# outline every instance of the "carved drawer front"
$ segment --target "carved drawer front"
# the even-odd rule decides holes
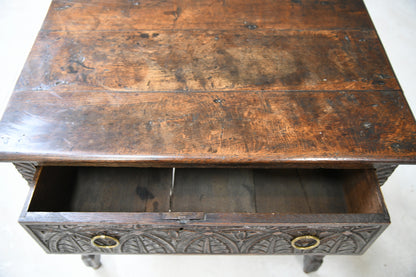
[[[346,254],[362,254],[375,239],[389,225],[389,217],[373,170],[363,169],[283,169],[262,170],[244,169],[175,169],[59,167],[45,167],[39,169],[36,182],[19,221],[48,253],[78,253],[183,254]]]
[[[46,250],[51,253],[103,253],[116,254],[120,253],[131,254],[262,254],[320,254],[324,255],[337,254],[346,254],[350,255],[361,254],[366,248],[384,229],[384,225],[341,226],[337,227],[328,227],[324,226],[318,227],[299,226],[247,227],[190,226],[184,227],[172,226],[136,225],[131,225],[45,225],[26,225],[28,229]],[[315,242],[308,242],[306,238],[304,243],[309,244],[310,249],[300,249],[292,245],[295,239],[312,236],[319,239],[319,245],[314,246]],[[93,238],[103,236],[102,241],[91,243]]]

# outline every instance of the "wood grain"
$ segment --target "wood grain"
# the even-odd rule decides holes
[[[175,178],[175,185],[172,196],[172,211],[177,212],[218,212],[229,212],[252,213],[256,212],[255,201],[256,196],[254,193],[255,189],[255,185],[253,181],[253,174],[251,170],[237,169],[176,169]]]
[[[369,173],[367,170],[353,170],[303,169],[283,169],[277,170],[253,170],[257,212],[262,213],[267,212],[315,214],[346,213],[361,213],[365,214],[376,213],[388,213],[383,209],[382,200],[382,196],[377,193],[377,184],[374,178],[374,172]]]
[[[164,91],[210,91],[309,90],[396,90],[400,89],[380,43],[374,31],[256,31],[251,32],[227,31],[162,31],[85,33],[81,32],[41,32],[33,48],[16,86],[16,91],[29,90],[37,91],[69,92],[84,91],[94,97],[94,91],[117,91],[128,92],[149,91],[153,92]]]
[[[171,169],[131,168],[96,168],[78,167],[77,181],[72,185],[75,187],[72,196],[71,207],[71,211],[96,212],[156,212],[161,211],[165,212],[169,210],[169,195],[172,179]]]
[[[43,26],[43,30],[88,31],[119,30],[162,29],[197,29],[210,30],[241,29],[245,30],[268,29],[369,29],[373,27],[362,1],[358,0],[345,1],[341,0],[318,1],[312,0],[282,0],[278,1],[268,0],[243,1],[235,0],[166,0],[162,1],[142,0],[115,0],[97,1],[81,0],[71,1],[60,0],[53,1]]]
[[[255,189],[257,212],[268,212],[272,213],[276,212],[291,213],[307,213],[311,212],[306,201],[304,191],[297,173],[297,169],[284,169],[280,170],[256,170],[253,177],[256,184]]]
[[[53,211],[90,212],[157,212],[161,211],[165,212],[169,211],[169,200],[172,174],[170,169],[130,168],[111,168],[69,167],[44,167],[39,181],[36,186],[33,198],[29,208],[32,211]]]
[[[151,165],[158,166],[191,164],[215,165],[228,164],[323,163],[328,162],[332,164],[384,162],[397,163],[416,163],[416,126],[401,91],[335,92],[238,92],[182,93],[123,93],[97,92],[92,96],[83,92],[14,92],[9,106],[0,125],[0,160],[34,160],[44,162],[89,162],[119,164],[134,162],[138,165]]]
[[[376,180],[374,170],[304,169],[276,169],[264,170],[242,169],[176,169],[174,186],[172,187],[172,170],[165,168],[111,168],[89,167],[43,167],[29,207],[29,212],[119,212],[152,213],[160,212],[163,220],[190,220],[205,221],[204,213],[253,213],[308,214],[343,214],[347,213],[364,214],[388,214],[383,205],[383,199]]]
[[[358,165],[367,167],[373,163],[416,163],[416,125],[362,1],[263,0],[249,1],[193,1],[187,0],[141,1],[114,0],[102,1],[72,1],[54,0],[18,82],[0,126],[0,160],[70,164],[157,166],[280,166],[284,164],[325,164],[329,167]]]
[[[387,214],[387,209],[383,205],[383,197],[378,187],[376,176],[370,171],[357,171],[356,174],[345,174],[344,176],[346,184],[344,187],[348,207],[351,212],[358,213],[367,213],[380,212],[380,209],[384,209]]]

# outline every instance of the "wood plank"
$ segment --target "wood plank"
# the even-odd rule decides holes
[[[255,92],[238,93],[234,92],[202,93],[123,93],[98,92],[91,94],[80,92],[22,92],[14,92],[0,126],[0,160],[35,160],[41,162],[88,162],[100,164],[110,163],[114,165],[132,162],[139,166],[179,166],[184,164],[203,165],[240,164],[322,163],[329,162],[333,164],[382,162],[397,163],[416,163],[416,125],[401,91],[333,92]]]
[[[304,193],[304,189],[301,183],[296,169],[284,169],[280,170],[254,170],[253,174],[254,178],[257,212],[262,213],[310,213],[311,211]]]
[[[28,211],[55,212],[169,212],[169,199],[171,184],[171,169],[129,168],[54,167],[44,167],[44,171],[36,187],[34,195]]]
[[[319,170],[299,169],[297,171],[299,175],[300,181],[310,213],[343,213],[350,212],[347,207],[343,185],[345,181],[342,170]],[[345,175],[354,175],[356,171],[351,170],[349,171],[345,171]],[[363,186],[368,186],[368,183],[362,183]]]
[[[344,174],[344,181],[345,179],[344,190],[346,195],[346,199],[348,207],[350,212],[355,213],[383,213],[388,214],[386,207],[384,205],[384,200],[379,188],[374,170],[353,170],[354,174],[350,174],[350,171],[346,171]]]
[[[149,91],[210,91],[214,93],[218,91],[303,90],[396,90],[400,88],[377,36],[374,31],[262,31],[256,30],[252,32],[208,31],[165,31],[76,33],[56,32],[41,32],[34,46],[17,84],[16,90],[51,91],[121,91],[126,92]]]
[[[170,169],[132,168],[88,168],[79,167],[76,187],[72,196],[71,207],[71,211],[94,212],[169,212],[169,197],[172,180],[171,178],[172,174]]]
[[[70,195],[72,195],[73,187],[76,177],[76,167],[44,167],[41,171],[37,182],[28,206],[28,211],[56,212],[63,211],[71,211],[71,202]],[[65,178],[61,177],[65,176]]]
[[[255,170],[254,173],[257,212],[261,213],[265,212],[278,213],[310,213],[314,214],[325,213],[343,213],[352,212],[346,202],[346,194],[349,194],[347,186],[344,191],[345,180],[359,171],[355,170],[333,170],[311,169],[283,169],[279,170]],[[354,194],[363,199],[367,199],[367,195]],[[369,187],[369,183],[359,182],[364,187]],[[369,214],[369,210],[362,209],[361,212]],[[379,209],[377,210],[371,210],[371,212],[383,212]]]
[[[240,29],[323,29],[352,29],[356,28],[365,29],[373,28],[362,0],[329,0],[325,1],[305,0],[254,0],[250,1],[228,0],[166,0],[162,1],[142,0],[109,0],[103,1],[91,0],[54,0],[43,27],[44,30],[86,31],[156,29],[200,29],[209,30]]]
[[[172,212],[198,212],[215,213],[224,212],[231,213],[238,212],[243,213],[256,212],[255,203],[254,187],[252,171],[245,169],[176,169],[175,178],[175,184],[172,196]]]

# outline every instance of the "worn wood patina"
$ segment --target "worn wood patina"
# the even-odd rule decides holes
[[[415,163],[416,149],[415,143],[416,129],[413,118],[362,1],[249,1],[130,1],[124,0],[104,1],[59,1],[53,2],[14,92],[0,126],[0,160],[51,162],[83,162],[102,164],[157,166],[265,164],[316,163]]]
[[[33,186],[19,221],[48,253],[82,253],[85,264],[97,269],[101,264],[98,255],[102,253],[159,254],[304,254],[304,272],[310,272],[319,269],[324,255],[343,254],[362,254],[391,222],[379,187],[399,164],[416,164],[416,124],[362,0],[252,0],[160,0],[54,0],[25,65],[0,124],[0,161],[11,161]]]

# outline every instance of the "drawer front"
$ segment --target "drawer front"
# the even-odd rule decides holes
[[[132,254],[279,254],[320,254],[324,255],[341,254],[362,254],[384,229],[387,225],[381,224],[354,226],[338,226],[334,227],[326,226],[274,226],[270,227],[258,226],[247,226],[231,227],[178,225],[177,226],[133,225],[54,225],[26,224],[25,227],[46,250],[51,253],[108,253],[115,254],[119,253]],[[94,246],[91,240],[100,235],[106,235],[106,241],[102,241],[100,246],[96,241]],[[297,249],[292,245],[294,240],[299,240],[295,247],[302,247],[306,246],[312,248],[307,250]],[[109,245],[115,248],[104,248]],[[305,241],[302,246],[302,237]]]

